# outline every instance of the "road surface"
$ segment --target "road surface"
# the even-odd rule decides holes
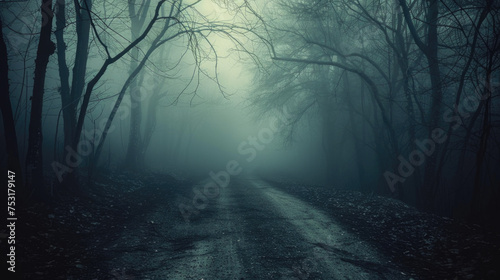
[[[270,183],[257,179],[238,179],[220,191],[219,197],[213,199],[189,222],[185,221],[178,210],[178,201],[171,197],[164,197],[165,204],[159,203],[153,210],[138,216],[125,225],[119,237],[108,243],[101,249],[103,254],[109,256],[105,262],[109,275],[116,279],[195,279],[199,280],[242,279],[412,279],[369,244],[352,234],[335,221],[333,213],[324,213],[311,205],[276,188]]]

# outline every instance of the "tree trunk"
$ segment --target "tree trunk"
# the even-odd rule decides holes
[[[479,148],[476,154],[476,171],[474,180],[472,204],[473,216],[472,214],[474,220],[479,220],[484,217],[481,217],[483,205],[482,195],[483,197],[487,186],[482,184],[482,177],[481,175],[486,173],[482,169],[483,164],[487,150],[487,144],[491,130],[490,109],[491,105],[490,98],[492,92],[491,79],[493,55],[489,56],[489,63],[486,75],[486,81],[485,88],[482,95],[488,97],[483,101],[485,110],[484,111],[481,133],[480,140],[479,138],[480,143]]]
[[[162,96],[159,92],[160,89],[158,85],[155,90],[148,103],[148,107],[147,116],[145,124],[142,154],[144,154],[149,146],[151,139],[156,127],[157,117],[158,103],[162,97]]]
[[[354,137],[354,152],[356,160],[355,161],[358,173],[358,177],[357,175],[359,185],[358,188],[361,191],[367,191],[366,178],[366,174],[364,166],[363,151],[363,147],[357,137]],[[355,108],[353,103],[352,96],[353,92],[349,89],[352,89],[348,73],[344,73],[343,80],[343,89],[347,104],[349,108],[348,112],[349,116],[350,127],[353,132],[352,134],[356,136],[357,128],[357,123],[354,112]],[[350,174],[348,175],[352,176],[355,174]],[[362,84],[362,81],[359,83]]]
[[[47,66],[49,61],[49,57],[55,52],[55,44],[51,41],[52,21],[53,17],[52,6],[52,0],[42,0],[41,12],[42,18],[42,23],[39,42],[35,62],[35,66],[33,90],[29,129],[28,149],[26,161],[27,183],[28,188],[35,190],[35,195],[43,199],[47,193],[44,188],[43,169],[42,144],[42,116],[43,104],[44,88]]]
[[[75,63],[72,71],[73,71],[70,95],[68,102],[64,107],[65,135],[65,146],[71,146],[74,140],[73,138],[75,134],[77,107],[85,85],[86,72],[88,57],[88,52],[90,28],[90,24],[91,20],[89,14],[92,8],[92,0],[82,0],[81,5],[75,7],[76,19],[77,47],[76,48]]]
[[[17,184],[18,186],[22,186],[22,171],[20,161],[15,123],[11,106],[8,73],[8,57],[7,50],[3,35],[3,24],[0,17],[0,108],[2,115],[5,136],[7,157],[7,170],[15,172]],[[15,190],[22,190],[22,187]]]
[[[87,111],[93,89],[97,83],[102,77],[105,73],[108,67],[112,64],[119,60],[132,49],[136,47],[138,43],[142,41],[147,35],[159,17],[161,7],[165,2],[167,0],[160,0],[157,4],[155,10],[152,20],[148,24],[146,28],[139,37],[132,42],[121,51],[113,57],[109,56],[105,61],[95,76],[88,82],[82,102],[78,118],[76,125],[75,132],[72,145],[72,150],[77,150],[78,142],[82,133],[83,125]],[[110,121],[112,121],[112,116],[108,121],[107,126],[110,125]],[[107,133],[106,129],[102,134]],[[120,102],[122,97],[119,97]],[[114,117],[114,113],[112,112],[112,113]]]
[[[429,117],[429,125],[428,136],[431,137],[432,132],[434,129],[439,127],[439,121],[441,113],[442,101],[443,96],[442,91],[441,75],[440,71],[438,55],[437,20],[438,22],[438,1],[429,1],[428,18],[428,45],[427,58],[429,66],[429,72],[432,90],[432,102]],[[441,150],[439,145],[436,145],[434,153],[429,156],[426,162],[425,168],[424,183],[421,189],[422,191],[420,200],[422,209],[432,211],[435,207],[436,182],[436,178],[440,176],[436,171],[436,166],[437,158]]]
[[[443,94],[438,52],[438,31],[439,1],[428,0],[428,5],[426,21],[427,27],[427,39],[425,43],[421,40],[415,27],[405,0],[399,0],[408,27],[414,41],[418,47],[426,57],[428,63],[432,97],[430,110],[427,123],[428,127],[428,135],[431,136],[433,129],[438,128],[441,111]],[[420,189],[418,203],[420,208],[426,210],[433,210],[434,206],[434,196],[436,192],[436,178],[440,176],[436,171],[436,166],[437,158],[441,150],[439,145],[437,145],[433,154],[428,157],[425,165],[424,182]]]
[[[70,116],[68,115],[70,102],[69,69],[66,62],[66,44],[64,40],[64,29],[66,25],[66,5],[63,0],[61,0],[56,2],[55,6],[56,8],[56,31],[54,32],[56,39],[57,48],[58,66],[59,76],[61,84],[60,92],[61,98],[61,109],[63,113],[64,137],[64,142],[65,146],[71,143],[72,134],[67,132],[72,130],[71,127]]]
[[[143,162],[142,147],[143,143],[141,134],[142,114],[142,107],[141,92],[137,82],[138,79],[133,79],[131,83],[130,90],[130,99],[131,103],[130,114],[130,124],[129,139],[127,153],[125,161],[125,166],[132,170],[136,170],[143,166]],[[130,67],[131,74],[137,68],[138,50],[134,49],[132,52],[132,61]]]
[[[141,84],[142,78],[137,79],[133,79],[130,84],[130,99],[131,103],[130,114],[130,125],[128,147],[125,162],[125,167],[132,170],[136,170],[143,166],[144,159],[142,151],[143,149],[143,141],[141,133],[142,115],[142,99],[139,85]],[[149,7],[149,1],[148,1],[140,6],[139,10],[136,10],[136,0],[129,1],[129,15],[131,19],[131,39],[134,40],[138,37],[145,21],[146,13]],[[135,48],[131,50],[130,76],[134,72],[138,65],[139,53],[139,49]]]
[[[88,58],[88,51],[90,28],[90,24],[91,20],[89,14],[92,8],[92,0],[82,0],[80,5],[75,0],[76,28],[77,40],[75,60],[71,84],[71,89],[62,86],[61,94],[64,125],[64,153],[63,158],[68,158],[70,149],[66,148],[72,146],[75,141],[74,136],[75,136],[77,107],[83,91],[85,84],[86,71]],[[74,189],[78,189],[77,172],[68,172],[65,177],[63,183],[66,188]],[[60,59],[59,66],[65,68],[62,76],[60,71],[61,80],[68,79],[65,75],[70,75],[65,60]],[[58,31],[62,33],[63,24],[59,28],[59,21],[60,21],[64,15],[57,15]],[[59,39],[63,45],[64,41],[61,34],[61,39],[58,38],[58,54],[64,51],[59,49]],[[63,6],[65,5],[58,2],[58,6]]]
[[[116,114],[120,106],[127,88],[129,88],[131,83],[136,79],[139,74],[154,51],[164,43],[159,42],[160,39],[165,33],[169,24],[167,20],[165,27],[152,44],[141,60],[131,73],[123,85],[119,93],[118,92],[118,97],[112,110],[109,116],[105,126],[94,154],[93,160],[91,162],[89,173],[91,176],[93,168],[97,165],[103,145],[105,141],[109,130]]]

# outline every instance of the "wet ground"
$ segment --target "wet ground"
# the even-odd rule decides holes
[[[226,188],[205,190],[206,180],[181,181],[162,175],[131,176],[124,174],[109,174],[100,178],[90,187],[88,196],[78,199],[66,197],[55,207],[38,206],[26,209],[27,226],[23,230],[24,250],[20,255],[28,279],[309,279],[489,279],[497,279],[498,246],[496,236],[450,220],[424,214],[391,199],[379,197],[368,197],[361,194],[300,184],[271,181],[254,178],[236,178]]]

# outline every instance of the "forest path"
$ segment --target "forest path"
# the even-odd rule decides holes
[[[326,214],[303,201],[273,187],[270,183],[255,179],[239,179],[220,191],[220,195],[212,200],[189,222],[183,221],[171,198],[165,199],[165,203],[142,215],[137,220],[131,219],[129,225],[125,225],[121,235],[107,246],[111,253],[106,264],[115,279],[376,279],[410,279],[399,271],[379,253],[365,242],[352,235]],[[200,183],[192,189],[199,190],[204,186]]]

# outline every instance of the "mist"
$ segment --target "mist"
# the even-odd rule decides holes
[[[500,194],[499,162],[500,6],[494,1],[363,1],[324,0],[304,1],[188,1],[168,0],[91,1],[2,1],[0,17],[1,117],[0,159],[7,193],[6,228],[0,232],[6,270],[13,279],[346,279],[366,279],[497,279],[500,242],[498,218]]]

